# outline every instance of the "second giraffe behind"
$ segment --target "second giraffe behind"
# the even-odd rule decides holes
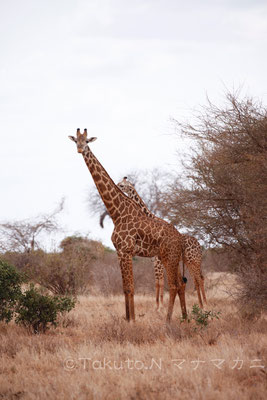
[[[186,265],[193,279],[196,288],[200,307],[203,308],[203,304],[201,294],[202,293],[204,303],[207,304],[207,302],[204,287],[204,278],[201,271],[202,252],[201,247],[196,238],[182,233],[182,259],[183,265]],[[149,210],[144,202],[137,192],[133,184],[124,177],[122,181],[118,183],[118,187],[139,205],[143,212],[148,216],[152,218],[158,218]],[[154,257],[154,265],[156,289],[156,296],[157,310],[159,307],[159,298],[163,305],[164,277],[164,268],[158,257]]]

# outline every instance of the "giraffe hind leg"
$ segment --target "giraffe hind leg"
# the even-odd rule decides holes
[[[197,278],[195,278],[195,285],[197,292],[199,305],[202,310],[203,308],[203,304],[201,296],[200,287],[199,280],[198,282]]]
[[[155,281],[156,293],[156,310],[160,310],[160,306],[163,306],[163,302],[164,284],[164,267],[159,258],[157,257],[155,257],[154,262]]]
[[[201,294],[201,288],[203,283],[200,271],[200,267],[199,263],[191,262],[193,261],[187,261],[186,264],[191,276],[194,280],[195,288],[197,292],[198,297],[198,301],[200,308],[203,308],[203,304]]]
[[[207,304],[206,294],[205,293],[204,282],[204,278],[202,274],[201,275],[200,287],[204,303]]]
[[[156,310],[158,311],[163,307],[163,303],[164,285],[164,276],[161,276],[156,279]]]
[[[159,279],[156,278],[155,282],[156,294],[156,310],[159,310],[159,302],[160,292]]]
[[[164,276],[163,273],[159,280],[160,296],[160,302],[161,306],[163,306],[163,302],[164,290]]]
[[[178,286],[178,294],[180,301],[182,312],[183,319],[186,319],[187,317],[186,305],[185,300],[185,292],[186,284],[181,277],[180,282],[180,284]]]
[[[169,285],[169,302],[167,316],[167,322],[169,323],[171,320],[172,315],[173,311],[174,301],[175,303],[175,298],[177,293],[177,289],[176,285],[171,285],[173,284]]]
[[[178,294],[179,296],[181,309],[183,318],[186,319],[187,315],[185,297],[185,285],[182,279],[179,269],[179,260],[176,259],[172,260],[168,260],[163,263],[166,269],[168,281],[169,289],[169,302],[167,316],[167,323],[169,323],[171,319],[176,295]]]

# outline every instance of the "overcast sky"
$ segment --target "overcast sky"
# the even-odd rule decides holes
[[[87,209],[86,199],[93,182],[81,156],[67,136],[75,134],[77,128],[87,128],[90,136],[97,136],[98,140],[91,145],[92,150],[115,182],[133,169],[175,168],[177,164],[176,149],[182,153],[187,151],[184,144],[177,141],[170,117],[182,120],[191,116],[193,110],[206,103],[206,95],[218,105],[222,103],[226,89],[243,87],[242,93],[257,97],[267,104],[267,2],[256,0],[108,0],[0,0],[0,147],[1,193],[0,222],[22,219],[53,210],[62,197],[66,196],[66,207],[61,219],[66,234],[90,232],[92,238],[99,238],[111,247],[112,222],[107,223],[105,232],[98,227],[98,221],[90,216]]]

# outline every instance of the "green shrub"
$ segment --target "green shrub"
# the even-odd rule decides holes
[[[75,305],[75,301],[69,297],[49,296],[42,295],[32,284],[31,286],[19,299],[16,309],[17,316],[15,322],[23,325],[35,333],[44,333],[51,326],[57,326],[57,321],[58,315],[71,310]]]
[[[206,311],[200,308],[199,307],[198,305],[194,304],[192,308],[192,310],[189,314],[187,320],[188,322],[195,321],[197,327],[202,329],[207,327],[209,323],[209,320],[213,320],[214,318],[219,319],[219,314],[220,316],[221,312],[210,311]]]
[[[21,284],[26,280],[24,275],[18,272],[15,267],[1,260],[0,261],[0,321],[2,320],[8,323],[12,319],[16,303],[21,296],[22,295],[21,290]]]

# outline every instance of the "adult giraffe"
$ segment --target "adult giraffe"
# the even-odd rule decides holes
[[[197,292],[200,307],[203,308],[203,304],[201,294],[202,294],[205,305],[207,302],[204,287],[204,278],[201,270],[202,254],[201,247],[196,238],[183,233],[181,236],[182,242],[182,257],[183,267],[186,265],[194,281]],[[157,219],[157,218],[148,208],[136,190],[133,184],[125,176],[122,181],[117,184],[117,185],[123,192],[127,194],[129,198],[133,199],[146,215],[152,218]],[[154,267],[156,287],[156,298],[157,308],[159,308],[159,297],[163,304],[164,276],[163,266],[159,258],[155,256],[154,263]],[[102,224],[103,226],[103,219]]]
[[[149,257],[158,256],[166,269],[169,288],[169,303],[167,315],[167,321],[171,321],[174,303],[177,292],[179,296],[183,318],[187,317],[185,298],[185,287],[179,269],[179,262],[181,255],[182,248],[181,243],[181,234],[170,224],[162,220],[153,219],[145,215],[135,202],[129,198],[120,190],[94,155],[87,144],[97,139],[95,137],[87,138],[87,129],[81,134],[78,128],[76,137],[70,136],[68,137],[76,143],[78,152],[82,154],[85,162],[91,174],[100,195],[114,224],[114,230],[111,238],[118,255],[122,275],[123,289],[125,296],[126,318],[127,321],[135,320],[134,303],[134,288],[132,262],[132,257],[136,255],[144,257]]]

